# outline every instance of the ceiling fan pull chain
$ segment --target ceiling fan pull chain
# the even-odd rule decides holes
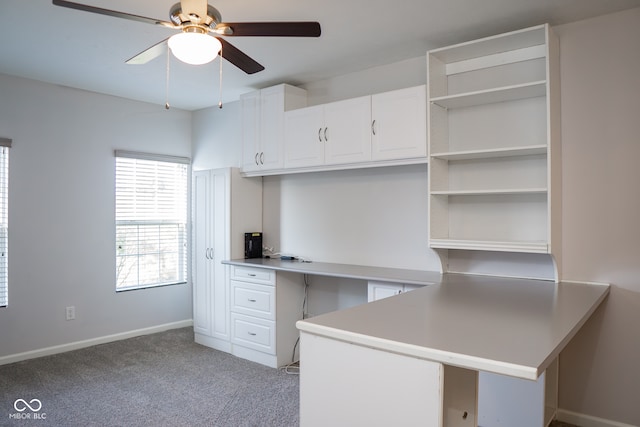
[[[170,64],[170,49],[167,43],[167,51],[166,72],[166,77],[165,98],[165,110],[169,110],[170,106],[169,101],[169,86]]]
[[[222,46],[219,53],[220,58],[219,61],[220,62],[219,69],[219,104],[218,102],[219,109],[222,109],[222,91],[223,75]]]

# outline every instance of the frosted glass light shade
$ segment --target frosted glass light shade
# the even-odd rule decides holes
[[[218,54],[221,49],[221,44],[219,40],[206,34],[185,32],[173,35],[169,38],[168,43],[170,49],[174,56],[183,62],[193,65],[201,65],[212,61]]]

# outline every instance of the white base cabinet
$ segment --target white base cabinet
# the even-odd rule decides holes
[[[420,288],[422,286],[416,285],[404,284],[389,282],[368,281],[368,302],[370,302],[396,295],[416,289]]]
[[[441,427],[443,400],[442,387],[444,372],[442,364],[421,359],[365,347],[303,332],[301,332],[301,345],[304,356],[300,379],[300,425],[304,427],[345,426],[400,426],[419,425],[427,427]]]
[[[555,417],[557,412],[558,386],[558,360],[556,359],[536,381],[526,380],[485,372],[478,372],[478,425],[485,427],[519,426],[524,427],[547,427]]]
[[[303,355],[300,382],[300,426],[355,425],[379,426],[398,425],[419,425],[433,427],[547,427],[554,418],[557,407],[557,360],[535,381],[515,378],[446,365],[436,362],[334,339],[301,331],[301,343]]]
[[[226,259],[244,257],[244,232],[262,231],[262,178],[243,178],[236,167],[212,170],[198,171],[193,173],[192,212],[193,223],[192,254],[193,309],[195,341],[201,344],[227,352],[231,351],[230,301],[229,296],[230,267],[220,262]]]
[[[296,359],[298,332],[295,326],[296,321],[302,319],[302,305],[304,297],[304,288],[300,274],[280,272],[258,268],[231,266],[231,331],[232,353],[237,356],[275,368],[291,363]]]

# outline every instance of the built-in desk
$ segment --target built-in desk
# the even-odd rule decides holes
[[[301,424],[305,426],[346,425],[369,425],[477,426],[478,370],[527,380],[536,380],[548,369],[557,369],[557,356],[609,293],[608,285],[584,284],[449,274],[445,274],[439,283],[393,297],[297,322],[301,335]],[[557,380],[552,380],[543,393],[552,397],[533,410],[541,413],[539,426],[548,425],[555,412]],[[529,419],[517,425],[528,425]]]
[[[496,425],[545,426],[554,418],[557,407],[557,356],[607,296],[610,288],[605,285],[452,274],[416,270],[272,259],[224,260],[231,266],[274,271],[429,286],[396,296],[299,321],[301,378],[300,387],[300,418],[302,426],[386,426],[471,427]],[[479,416],[478,403],[484,395],[494,399],[499,411],[506,406],[515,415],[515,419],[493,414],[486,418]],[[480,377],[489,375],[498,379],[499,387],[492,387],[484,394]]]
[[[231,260],[221,262],[230,265],[261,268],[305,274],[354,279],[360,279],[370,281],[380,281],[400,283],[415,285],[428,285],[440,282],[442,277],[440,273],[429,271],[393,268],[318,262],[305,262],[297,260],[289,260],[259,258],[255,259]]]
[[[440,273],[425,271],[341,264],[260,258],[256,259],[228,260],[221,262],[230,266],[229,312],[221,314],[230,318],[230,352],[237,356],[272,367],[278,367],[293,362],[292,355],[295,359],[299,335],[295,322],[303,317],[301,307],[305,298],[305,289],[303,275],[327,276],[382,283],[393,283],[403,287],[410,286],[430,285],[441,281]]]

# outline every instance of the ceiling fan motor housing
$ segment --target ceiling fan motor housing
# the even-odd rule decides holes
[[[199,25],[205,26],[213,29],[216,25],[222,21],[221,15],[219,11],[210,5],[207,5],[207,16],[203,17],[183,12],[181,3],[175,3],[170,10],[170,18],[171,22],[178,26]]]

